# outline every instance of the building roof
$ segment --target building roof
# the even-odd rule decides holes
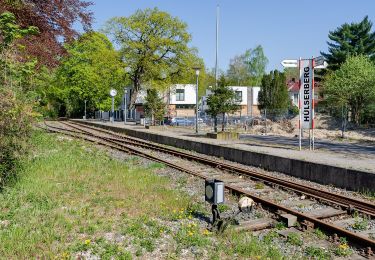
[[[299,92],[299,82],[291,81],[290,80],[287,84],[288,90],[288,92]]]

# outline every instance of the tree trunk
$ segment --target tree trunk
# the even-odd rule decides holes
[[[129,109],[135,109],[135,104],[139,90],[141,89],[141,85],[139,77],[135,76],[137,77],[133,80],[133,89],[130,98],[129,105],[128,103]]]
[[[216,134],[217,130],[217,116],[215,116],[214,119],[214,131]]]

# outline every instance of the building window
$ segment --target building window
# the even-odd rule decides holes
[[[238,102],[242,102],[242,91],[235,91],[235,100]]]
[[[176,89],[176,101],[184,101],[185,99],[185,90],[183,89]]]
[[[298,94],[294,94],[294,103],[297,104],[298,102]]]
[[[195,107],[195,105],[193,104],[176,104],[176,109],[194,109]]]

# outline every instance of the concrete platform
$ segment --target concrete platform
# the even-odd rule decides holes
[[[312,151],[306,150],[300,151],[292,149],[289,147],[271,147],[266,144],[263,147],[259,142],[253,143],[249,140],[227,141],[217,140],[206,138],[204,134],[198,135],[194,135],[194,130],[177,128],[162,127],[154,129],[146,129],[142,126],[136,125],[130,123],[126,125],[122,122],[111,123],[107,122],[76,120],[80,122],[108,129],[142,139],[183,149],[197,151],[195,152],[211,155],[244,164],[263,168],[267,170],[281,172],[293,176],[313,181],[327,185],[333,185],[338,187],[356,191],[361,190],[365,190],[375,192],[375,155],[367,154],[363,155],[328,151]]]

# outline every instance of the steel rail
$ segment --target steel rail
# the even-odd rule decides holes
[[[129,140],[132,144],[141,146],[146,148],[150,148],[158,151],[175,155],[182,157],[215,167],[232,172],[249,176],[256,179],[265,181],[268,183],[280,185],[296,192],[300,193],[322,200],[333,203],[350,210],[355,209],[364,213],[372,217],[375,217],[375,204],[359,200],[338,194],[322,190],[309,186],[292,182],[275,177],[267,175],[241,167],[218,161],[191,154],[148,142],[143,141],[132,137],[126,136],[104,129],[99,129],[95,127],[80,124],[75,122],[73,124],[70,120],[70,123],[63,123],[74,128],[76,124],[82,127],[91,129],[95,131],[117,136],[123,140]],[[111,138],[114,140],[120,140],[116,138]]]
[[[367,247],[367,251],[370,252],[375,249],[375,240],[362,236],[318,219],[278,204],[266,199],[261,198],[249,192],[231,185],[225,185],[225,188],[234,193],[245,195],[251,198],[256,202],[276,210],[281,211],[297,216],[299,221],[308,221],[314,224],[314,227],[318,227],[334,234],[345,237],[353,243],[363,248]],[[41,127],[43,129],[49,131],[63,134],[82,139],[88,141],[96,143],[118,150],[132,154],[158,162],[162,163],[170,167],[203,179],[208,179],[204,175],[162,159],[150,154],[142,152],[133,148],[126,146],[118,141],[114,141],[109,138],[75,131],[47,125],[48,129]],[[104,141],[99,139],[104,139]],[[51,130],[56,129],[58,130]]]

